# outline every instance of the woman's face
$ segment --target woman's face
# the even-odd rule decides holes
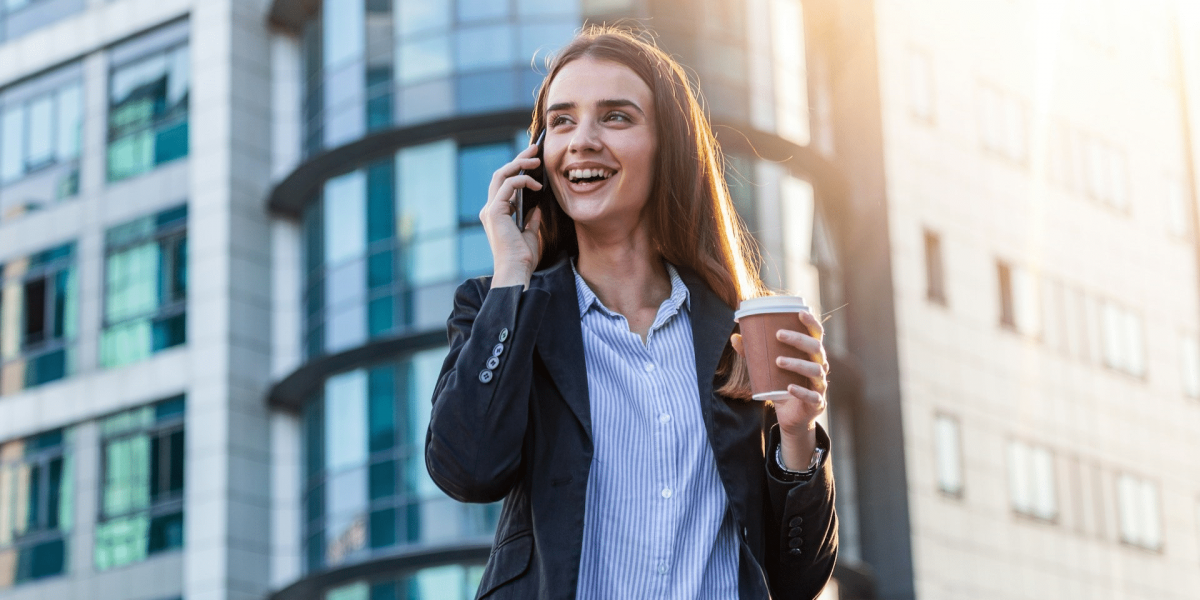
[[[618,63],[583,57],[562,67],[548,88],[544,157],[550,180],[562,208],[578,225],[635,228],[653,185],[657,144],[653,101],[649,87],[629,68]]]

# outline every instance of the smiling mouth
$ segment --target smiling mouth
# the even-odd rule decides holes
[[[615,171],[604,169],[570,169],[565,174],[567,179],[572,183],[593,183],[603,181],[608,179],[615,175]]]

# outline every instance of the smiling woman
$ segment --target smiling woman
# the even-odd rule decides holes
[[[722,175],[721,153],[692,87],[679,64],[653,45],[625,31],[598,27],[581,33],[554,58],[538,94],[530,133],[545,133],[543,152],[532,144],[495,172],[480,216],[492,253],[495,274],[459,285],[448,326],[450,347],[435,389],[424,457],[433,482],[453,498],[467,502],[505,501],[477,598],[546,598],[573,594],[579,598],[816,598],[833,571],[838,547],[828,438],[815,419],[825,411],[826,363],[819,322],[805,312],[795,323],[812,334],[780,330],[779,339],[809,356],[781,366],[811,379],[810,390],[793,385],[789,397],[771,405],[749,402],[748,380],[732,313],[740,301],[763,293],[751,250]],[[520,229],[512,218],[517,190],[546,190],[528,171],[544,166],[552,201],[541,200]]]

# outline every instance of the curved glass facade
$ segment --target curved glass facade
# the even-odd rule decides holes
[[[491,273],[493,257],[477,215],[485,202],[491,174],[528,142],[525,132],[517,132],[513,137],[485,143],[461,144],[450,138],[404,148],[389,156],[325,181],[320,196],[305,209],[303,232],[305,247],[306,354],[310,358],[356,347],[376,337],[443,329],[455,289],[465,278]]]
[[[438,489],[429,476],[424,462],[424,440],[430,414],[430,399],[447,349],[443,346],[419,351],[400,359],[340,373],[327,379],[319,392],[306,403],[303,414],[305,471],[304,503],[305,565],[307,572],[354,563],[390,553],[401,546],[491,542],[500,505],[463,504],[449,498]]]
[[[302,34],[305,82],[304,113],[304,150],[306,157],[360,138],[369,132],[461,115],[529,107],[542,76],[530,68],[531,57],[565,44],[582,22],[578,0],[429,0],[402,2],[391,0],[324,0],[320,16],[307,23]]]
[[[483,574],[483,564],[471,565],[449,564],[417,570],[406,574],[398,578],[390,578],[378,581],[361,581],[338,587],[327,592],[323,600],[471,600],[475,595]]]

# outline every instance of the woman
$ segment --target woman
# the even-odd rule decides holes
[[[433,479],[448,495],[465,502],[504,502],[493,549],[479,589],[479,598],[813,598],[832,574],[838,542],[828,439],[814,420],[825,410],[825,357],[816,320],[805,312],[782,338],[816,360],[784,359],[780,366],[810,376],[815,391],[792,385],[792,398],[772,406],[748,400],[749,384],[732,315],[739,300],[761,293],[720,171],[719,150],[681,67],[657,48],[617,29],[590,29],[556,55],[536,102],[532,132],[545,130],[544,165],[556,201],[543,202],[519,232],[511,217],[516,189],[539,190],[541,183],[518,171],[540,166],[535,145],[495,172],[481,217],[494,257],[494,276],[467,281],[459,288],[448,324],[451,348],[435,391],[426,448],[426,463]]]

